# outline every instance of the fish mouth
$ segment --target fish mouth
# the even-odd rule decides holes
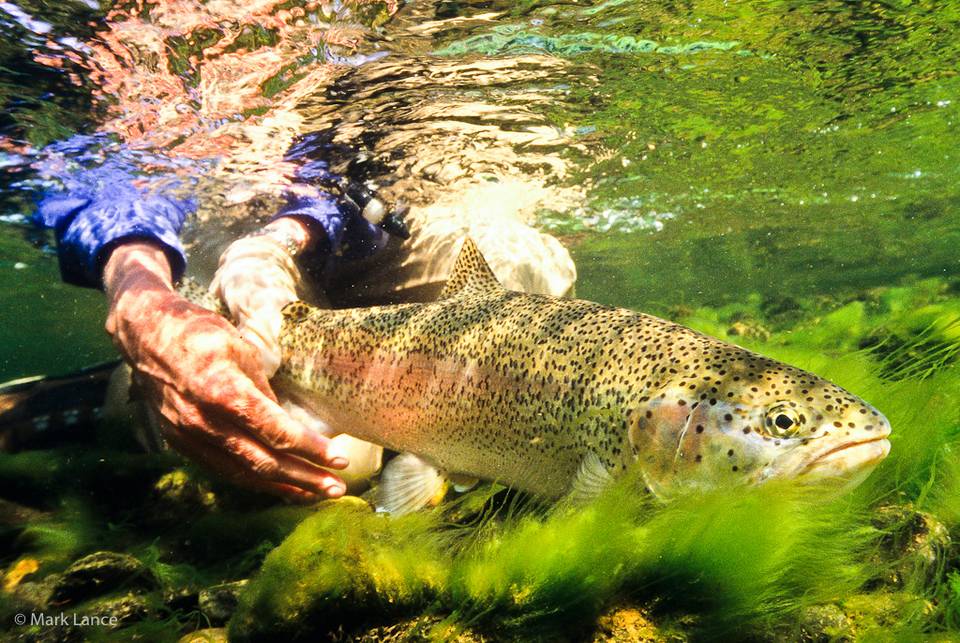
[[[846,442],[819,454],[802,468],[798,475],[804,477],[827,478],[841,478],[848,477],[853,473],[875,466],[889,454],[890,448],[890,443],[886,436],[879,436],[871,439]]]

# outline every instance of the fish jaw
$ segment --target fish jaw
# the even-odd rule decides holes
[[[890,442],[884,435],[870,438],[849,441],[818,454],[802,468],[797,477],[803,482],[816,482],[836,480],[844,481],[851,486],[863,481],[869,474],[890,452]]]

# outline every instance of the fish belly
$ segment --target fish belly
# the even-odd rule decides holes
[[[377,356],[371,361],[379,366],[365,366],[362,378],[337,376],[345,371],[335,358],[319,365],[326,374],[307,386],[284,379],[277,385],[280,393],[315,413],[334,430],[401,452],[411,452],[445,471],[494,481],[553,500],[566,492],[584,454],[565,436],[571,429],[556,422],[557,412],[529,395],[530,386],[506,385],[474,369],[459,369],[459,362],[439,360],[428,364],[419,358],[394,360]]]

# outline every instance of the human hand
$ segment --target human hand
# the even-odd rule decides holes
[[[280,218],[264,227],[258,235],[244,237],[233,242],[221,256],[218,269],[210,287],[211,292],[223,302],[241,335],[258,349],[263,370],[269,379],[275,373],[281,363],[281,351],[278,340],[282,321],[281,309],[287,304],[298,299],[298,289],[303,281],[293,256],[303,250],[311,242],[309,232],[304,224],[292,218]]]
[[[241,484],[292,499],[308,501],[324,496],[337,497],[345,492],[344,482],[322,467],[344,469],[348,460],[335,451],[330,440],[318,431],[309,429],[283,411],[272,392],[257,349],[243,339],[239,332],[223,318],[186,301],[171,288],[169,266],[162,250],[147,243],[128,243],[113,250],[103,272],[110,307],[106,328],[131,366],[165,438],[176,450]]]

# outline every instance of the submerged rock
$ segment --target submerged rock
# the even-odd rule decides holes
[[[49,512],[45,512],[1,498],[0,499],[0,527],[14,527],[37,522],[47,519],[52,515]]]
[[[196,588],[188,587],[180,587],[165,591],[162,598],[162,602],[165,608],[173,612],[193,612],[199,610],[199,593]]]
[[[841,600],[840,605],[850,622],[854,638],[860,639],[868,634],[880,634],[882,640],[896,640],[895,636],[891,635],[890,629],[909,622],[916,622],[917,618],[935,613],[935,607],[928,599],[906,592],[879,592],[852,595]]]
[[[872,521],[874,526],[883,533],[880,551],[875,561],[881,572],[874,580],[874,586],[885,586],[895,589],[913,588],[933,583],[942,575],[948,563],[952,547],[949,530],[931,514],[919,511],[908,505],[891,505],[877,509]]]
[[[84,607],[83,612],[98,621],[104,627],[111,629],[118,629],[146,619],[152,615],[153,611],[147,598],[139,594],[129,593],[122,596],[95,600]]]
[[[192,476],[187,470],[178,469],[162,475],[154,486],[152,491],[155,501],[152,508],[153,515],[159,520],[169,521],[184,518],[194,519],[199,515],[209,513],[217,508],[217,499],[205,480]]]
[[[435,598],[437,588],[445,577],[440,543],[426,536],[433,523],[430,516],[417,514],[391,519],[371,512],[369,506],[362,501],[343,499],[321,503],[317,512],[303,521],[285,541],[268,555],[259,573],[242,592],[239,607],[229,623],[231,641],[284,640],[321,640],[343,628],[387,622],[417,613]]]
[[[217,626],[224,625],[231,618],[237,607],[241,590],[248,584],[247,579],[233,582],[221,584],[203,590],[199,593],[198,602],[199,608],[202,613],[209,621],[211,625]]]
[[[84,643],[88,640],[84,635],[82,628],[71,624],[60,624],[47,627],[33,628],[18,634],[16,638],[4,639],[5,640],[13,640],[23,643]]]
[[[23,581],[11,591],[10,595],[18,604],[23,606],[28,609],[35,610],[41,609],[50,603],[50,598],[59,579],[57,575],[52,575],[39,580]]]
[[[800,640],[810,643],[826,643],[849,640],[851,621],[839,606],[832,604],[809,606],[801,613],[799,626]]]
[[[30,524],[38,523],[50,518],[51,514],[47,512],[43,512],[5,499],[0,498],[0,551],[7,552],[12,552],[16,550],[16,544],[24,529]]]
[[[643,611],[636,607],[622,606],[607,611],[598,618],[592,643],[613,643],[618,642],[657,643],[665,641],[680,641],[686,639],[675,636],[665,636]]]
[[[228,640],[226,628],[207,628],[190,633],[180,638],[177,643],[227,643]]]
[[[455,626],[438,616],[420,616],[415,618],[405,619],[393,624],[377,626],[358,630],[351,634],[343,636],[342,640],[358,643],[426,643],[440,640],[452,643],[484,643],[495,640],[504,640],[485,637],[467,628]]]
[[[25,557],[18,560],[8,568],[6,572],[3,576],[2,588],[4,592],[10,593],[28,577],[32,575],[40,569],[40,560],[33,558]]]
[[[50,596],[50,603],[54,605],[62,605],[79,602],[97,596],[101,596],[120,589],[156,589],[159,584],[153,573],[138,560],[132,556],[115,552],[101,551],[86,556],[71,564],[59,577],[55,583]]]

